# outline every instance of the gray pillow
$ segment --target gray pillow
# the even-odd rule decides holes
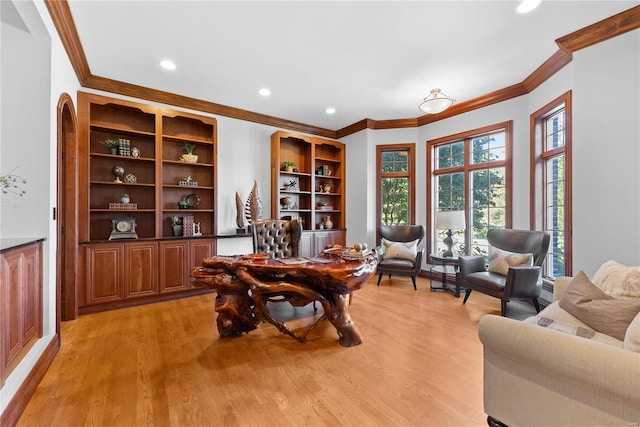
[[[640,298],[626,299],[615,299],[606,294],[590,281],[584,272],[580,271],[571,281],[560,298],[559,306],[595,330],[623,341],[628,327],[640,310]]]

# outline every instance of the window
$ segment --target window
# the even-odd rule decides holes
[[[466,219],[466,230],[458,230],[458,240],[453,253],[487,255],[488,247],[486,240],[487,231],[491,228],[502,228],[510,226],[511,220],[510,196],[511,180],[511,133],[512,121],[494,125],[428,142],[427,159],[430,179],[427,184],[427,194],[431,195],[431,206],[428,210],[432,226],[431,251],[440,254],[445,247],[443,241],[446,230],[435,229],[435,219],[439,211],[464,211]]]
[[[414,196],[415,178],[415,164],[414,160],[415,144],[399,144],[395,145],[377,145],[377,225],[415,224],[415,200]]]
[[[567,92],[531,115],[532,139],[531,143],[532,177],[532,228],[548,232],[551,236],[549,252],[543,266],[543,278],[550,280],[565,275],[571,275],[571,149],[571,92]]]

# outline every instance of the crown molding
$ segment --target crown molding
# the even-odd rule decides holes
[[[532,91],[535,89],[572,61],[572,54],[563,50],[558,50],[529,76],[524,79],[522,83],[527,93]]]
[[[557,39],[556,42],[560,48],[568,52],[573,52],[593,45],[617,36],[640,27],[640,6],[636,6],[632,8],[583,28],[567,35]]]
[[[336,139],[336,132],[331,130],[305,124],[223,105],[159,90],[92,75],[83,83],[84,87],[132,97],[145,100],[199,111],[208,113],[280,128],[284,128],[329,138]]]
[[[45,4],[60,38],[76,74],[82,85],[91,75],[87,60],[82,46],[80,42],[76,27],[66,0],[45,0]]]
[[[85,55],[68,5],[67,0],[44,0],[50,15],[80,83],[85,87],[195,110],[242,120],[334,139],[339,139],[366,129],[376,130],[418,127],[527,94],[539,86],[572,61],[572,52],[579,50],[640,27],[640,5],[586,27],[556,40],[560,50],[556,52],[539,67],[521,82],[476,98],[458,103],[441,113],[413,118],[382,120],[364,119],[336,131],[215,103],[92,75]]]

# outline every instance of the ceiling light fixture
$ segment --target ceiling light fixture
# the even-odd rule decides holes
[[[328,107],[327,109],[326,107],[325,113],[331,115],[331,114],[335,114],[336,110],[336,109],[332,107]]]
[[[258,94],[265,97],[270,95],[271,93],[271,91],[270,90],[266,88],[263,88],[259,90]]]
[[[167,70],[175,70],[176,68],[176,64],[172,61],[168,59],[163,59],[165,60],[161,60],[160,63],[161,67],[162,67]]]
[[[424,112],[428,114],[436,114],[442,112],[451,106],[456,100],[442,93],[440,89],[437,88],[430,91],[430,95],[425,98],[418,108]]]
[[[539,6],[541,2],[541,0],[522,0],[518,6],[517,5],[516,11],[521,14],[527,13],[533,10]]]

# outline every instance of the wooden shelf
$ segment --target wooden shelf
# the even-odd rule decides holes
[[[302,256],[314,256],[322,250],[326,244],[345,244],[346,239],[345,190],[345,145],[336,141],[279,131],[271,135],[271,210],[273,218],[298,218],[302,219],[304,233],[301,243]],[[300,172],[287,172],[281,168],[283,162],[293,162]],[[333,224],[333,229],[320,229],[320,223],[329,215]],[[286,197],[292,198],[293,209],[283,209],[280,200]],[[319,192],[322,183],[331,183],[332,193]],[[318,203],[325,203],[334,207],[331,211],[318,209]],[[296,190],[283,189],[289,181],[294,181]],[[317,175],[317,168],[322,168],[332,175]]]
[[[79,246],[78,307],[82,310],[99,311],[100,306],[105,309],[127,305],[142,297],[146,299],[162,294],[179,292],[188,295],[190,291],[189,271],[204,257],[215,255],[216,212],[217,119],[79,91],[78,96],[78,172],[79,186],[77,242]],[[110,239],[113,217],[130,216],[136,219],[137,239]],[[169,218],[174,216],[192,216],[203,236],[175,236]],[[128,139],[128,146],[140,150],[140,157],[111,154],[104,144],[105,139]],[[197,194],[201,201],[198,209],[178,209],[177,203],[189,194]],[[139,209],[108,209],[109,204],[119,202],[121,194],[126,192]],[[188,163],[180,160],[186,143],[195,144],[199,163]],[[113,166],[121,166],[125,170],[123,179],[129,174],[135,175],[136,183],[114,183]],[[181,186],[177,183],[189,176],[200,185],[193,187]]]

